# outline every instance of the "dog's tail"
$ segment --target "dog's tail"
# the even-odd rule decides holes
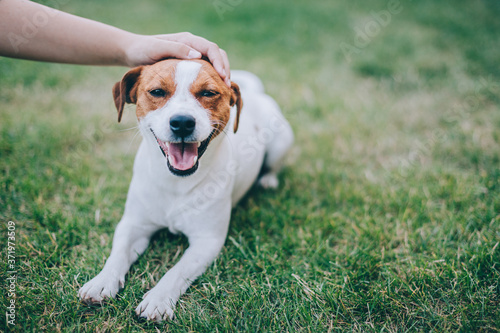
[[[247,71],[239,70],[231,70],[231,80],[238,84],[241,89],[245,91],[250,91],[256,93],[264,93],[264,87],[262,81],[254,74]]]

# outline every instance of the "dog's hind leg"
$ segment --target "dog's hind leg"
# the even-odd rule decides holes
[[[261,133],[260,137],[268,138],[265,143],[266,147],[266,153],[260,176],[258,182],[259,185],[265,188],[277,188],[279,183],[277,175],[281,168],[286,154],[293,144],[294,138],[293,132],[289,124],[282,114],[277,104],[269,96],[267,103],[269,107],[265,110],[269,118],[265,128],[260,129]]]
[[[100,304],[106,299],[115,297],[120,288],[123,288],[125,276],[133,262],[142,254],[147,247],[151,236],[158,228],[150,224],[142,224],[124,215],[117,227],[114,234],[112,251],[101,272],[81,288],[78,293],[81,300],[88,304]]]

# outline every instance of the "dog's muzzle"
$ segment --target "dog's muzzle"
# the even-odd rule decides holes
[[[183,139],[179,142],[165,142],[159,139],[158,138],[152,129],[150,129],[158,144],[160,149],[167,161],[167,165],[169,169],[174,175],[183,177],[191,175],[196,171],[199,165],[199,161],[206,150],[212,138],[214,131],[211,132],[207,139],[201,142],[187,142]]]

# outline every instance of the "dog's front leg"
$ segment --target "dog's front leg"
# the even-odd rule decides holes
[[[148,246],[150,237],[158,228],[151,224],[143,223],[138,223],[138,221],[125,215],[117,226],[113,239],[113,245],[111,254],[107,260],[104,267],[100,273],[82,287],[79,291],[79,296],[82,301],[88,304],[102,303],[107,298],[114,298],[119,290],[124,284],[125,276],[131,265]]]
[[[218,255],[225,241],[226,231],[224,234],[189,237],[189,241],[190,245],[178,263],[168,271],[154,288],[144,295],[143,300],[136,309],[137,315],[158,322],[168,318],[173,319],[175,305],[180,296],[183,294],[195,279],[202,274]]]

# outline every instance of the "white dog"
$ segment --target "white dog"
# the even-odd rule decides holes
[[[276,174],[286,153],[293,143],[293,133],[274,100],[264,94],[261,81],[249,72],[234,72],[233,76],[242,88],[233,82],[230,88],[223,82],[210,64],[204,60],[184,61],[170,59],[148,66],[137,67],[126,73],[121,82],[115,84],[113,91],[120,122],[125,102],[137,104],[136,113],[143,140],[135,158],[133,174],[123,216],[115,231],[111,254],[100,273],[80,289],[79,298],[86,303],[100,303],[107,298],[113,298],[124,284],[125,276],[131,265],[145,250],[153,233],[166,227],[173,233],[182,233],[188,237],[189,247],[181,258],[143,298],[136,311],[139,316],[158,321],[172,317],[176,302],[196,278],[202,274],[218,255],[226,239],[232,208],[257,180],[264,187],[275,187],[279,184]]]

